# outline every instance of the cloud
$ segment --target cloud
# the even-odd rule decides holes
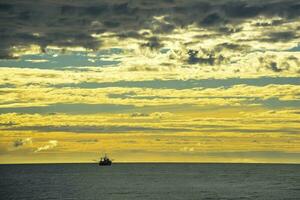
[[[293,40],[299,37],[299,35],[298,37],[294,31],[282,31],[280,32],[272,32],[268,33],[268,38],[263,38],[262,41],[273,42],[287,42],[291,40]]]
[[[195,50],[188,50],[187,55],[188,53],[188,56],[187,63],[190,64],[212,65],[223,62],[226,59],[221,55],[216,56],[213,51],[202,51],[200,57],[199,55],[199,51]]]
[[[212,2],[207,0],[172,1],[168,2],[161,0],[154,3],[145,0],[137,1],[106,0],[100,2],[95,0],[87,2],[62,0],[58,4],[51,1],[24,1],[26,2],[13,1],[1,4],[1,17],[0,26],[2,27],[1,38],[2,39],[0,55],[1,58],[14,58],[16,53],[16,48],[29,48],[30,45],[36,45],[40,47],[39,52],[45,52],[46,47],[53,46],[64,48],[75,48],[80,47],[91,50],[96,50],[102,47],[106,39],[105,34],[122,38],[128,38],[141,39],[148,42],[143,45],[152,48],[158,48],[162,46],[160,35],[172,33],[176,29],[190,26],[194,24],[199,28],[204,29],[208,28],[218,32],[231,25],[235,27],[259,16],[264,16],[268,18],[277,17],[281,17],[283,21],[290,21],[297,20],[300,9],[299,2],[295,0],[280,0],[254,1],[250,0],[244,1],[231,1],[225,0]],[[295,34],[294,29],[289,32],[271,34],[270,37],[277,40],[286,40],[292,39]],[[100,39],[92,35],[101,35]],[[271,23],[272,26],[276,26],[276,23]]]
[[[24,138],[26,139],[18,138],[20,139],[15,139],[17,140],[13,141],[13,146],[16,148],[18,148],[28,144],[32,144],[32,139],[30,138]]]
[[[295,151],[298,137],[299,111],[300,99],[299,95],[300,55],[298,49],[300,40],[300,5],[298,0],[159,0],[155,1],[143,0],[95,0],[85,1],[79,0],[41,1],[29,0],[23,1],[11,0],[0,3],[0,131],[3,135],[0,139],[0,145],[4,146],[8,155],[30,155],[34,152],[43,152],[57,147],[58,143],[64,148],[57,148],[58,155],[69,156],[69,152],[99,152],[99,143],[104,142],[108,150],[131,150],[150,152],[174,152],[178,155],[196,155],[200,152],[263,151]],[[27,138],[33,138],[34,144]],[[41,155],[35,153],[36,159]],[[202,145],[196,146],[199,141]]]
[[[288,105],[289,101],[294,101],[294,106],[298,106],[299,96],[299,84],[295,78],[290,81],[264,84],[263,79],[261,84],[251,84],[247,85],[247,81],[236,84],[235,80],[226,81],[228,87],[223,87],[222,81],[213,87],[201,87],[201,82],[190,82],[194,87],[181,88],[167,87],[160,88],[152,87],[127,87],[123,84],[124,87],[108,87],[86,88],[72,88],[66,87],[53,89],[49,88],[11,88],[3,90],[9,92],[0,95],[0,99],[3,103],[0,107],[0,111],[3,113],[15,112],[20,113],[50,113],[57,112],[89,114],[94,113],[132,113],[139,109],[148,108],[155,108],[161,106],[178,106],[191,105],[200,107],[211,106],[244,106],[263,105],[264,103]],[[153,110],[150,112],[155,112],[158,110]],[[252,82],[259,81],[254,79]],[[157,84],[161,86],[160,81]],[[262,70],[266,70],[264,66]]]
[[[263,57],[259,57],[258,59],[261,66],[276,73],[282,72],[285,71],[294,70],[296,73],[300,68],[300,59],[294,56],[288,56],[280,57],[276,55],[266,55]]]
[[[151,50],[156,49],[158,49],[162,47],[162,45],[159,40],[158,37],[153,37],[149,38],[147,43],[140,45],[143,47],[147,47],[151,49]]]
[[[266,151],[256,151],[252,150],[254,151],[241,151],[223,152],[211,152],[207,153],[208,155],[213,156],[231,157],[248,158],[257,159],[262,158],[266,158],[270,159],[274,158],[279,161],[284,158],[289,158],[293,160],[296,160],[298,156],[299,158],[300,153],[298,152],[294,152],[276,151],[270,151],[272,150]]]
[[[25,61],[33,63],[42,63],[49,62],[49,60],[43,59],[28,59]]]
[[[223,22],[224,22],[224,18],[222,17],[217,13],[212,13],[214,14],[210,14],[203,19],[200,24],[204,26],[208,26],[217,25]]]
[[[127,126],[123,125],[119,125],[93,126],[87,126],[89,125],[83,126],[50,126],[52,125],[44,126],[26,126],[10,128],[6,129],[7,130],[15,130],[22,131],[31,130],[41,132],[63,132],[82,133],[124,133],[145,132],[143,133],[149,132],[153,133],[154,132],[188,132],[192,130],[188,128],[182,128],[162,127],[142,126],[143,125],[137,126],[129,125]]]
[[[130,116],[135,118],[136,117],[147,117],[150,115],[147,113],[143,113],[135,112],[130,115]]]
[[[37,148],[34,152],[37,153],[43,151],[49,150],[54,148],[58,145],[58,141],[56,140],[49,140],[47,145],[42,146]]]
[[[179,151],[188,152],[194,152],[195,148],[194,150],[194,147],[184,147],[179,149],[181,150]]]
[[[80,139],[82,140],[78,140],[75,142],[82,143],[96,143],[100,140],[96,139]]]

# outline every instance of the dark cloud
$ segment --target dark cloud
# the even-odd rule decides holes
[[[273,62],[269,63],[269,64],[268,68],[275,72],[280,72],[284,70],[282,69],[278,66],[276,62]]]
[[[278,61],[276,56],[274,55],[268,55],[264,57],[259,57],[258,59],[261,66],[261,67],[266,68],[274,72],[280,72],[289,70],[291,67],[300,68],[300,62],[297,57],[293,56],[290,56],[282,58],[280,61]]]
[[[214,46],[213,48],[209,49],[201,48],[196,50],[190,49],[187,52],[188,56],[187,63],[190,64],[199,64],[210,65],[212,66],[216,64],[230,63],[230,58],[228,55],[226,58],[226,51],[237,52],[237,53],[246,52],[250,50],[250,46],[241,44],[231,43],[222,43]]]
[[[268,9],[267,5],[261,4],[250,4],[253,2],[249,1],[237,1],[234,3],[229,3],[225,5],[224,6],[224,10],[226,14],[226,16],[228,16],[232,18],[249,18],[254,17],[262,13]]]
[[[135,65],[132,66],[127,68],[128,71],[133,71],[131,72],[138,71],[150,71],[155,72],[159,71],[159,68],[157,67],[143,66],[133,66]]]
[[[163,46],[160,42],[158,37],[152,37],[150,38],[149,38],[147,43],[143,44],[142,43],[142,47],[147,47],[151,49],[151,50],[156,49],[158,49],[162,47]]]
[[[59,88],[68,87],[77,88],[75,87],[86,88],[112,87],[124,87],[133,88],[137,87],[144,88],[167,88],[180,90],[181,89],[197,88],[198,87],[213,88],[222,87],[227,88],[231,87],[235,85],[244,84],[255,86],[265,86],[270,84],[274,84],[279,85],[283,84],[300,85],[300,79],[297,77],[261,77],[259,78],[247,78],[241,79],[237,78],[219,79],[203,79],[199,80],[191,79],[183,81],[184,80],[160,80],[138,81],[130,81],[108,82],[99,83],[97,82],[92,82],[86,83],[88,82],[81,83],[63,84],[51,85],[51,87]],[[115,94],[109,94],[109,98],[128,98],[136,95],[134,92],[133,93]],[[0,109],[1,113],[4,111]],[[94,106],[92,110],[95,110]],[[16,109],[12,110],[16,112]],[[74,111],[75,109],[72,107]]]
[[[17,123],[10,121],[8,122],[3,122],[5,123],[0,122],[0,127],[3,126],[12,126],[17,125]],[[0,94],[1,94],[1,93],[0,92]]]
[[[246,45],[242,45],[233,43],[223,43],[216,45],[216,46],[214,50],[218,52],[224,50],[224,49],[228,50],[237,51],[244,51],[249,49],[250,47]]]
[[[265,129],[267,128],[261,129],[256,129],[238,128],[231,128],[225,129],[227,128],[221,129],[202,129],[203,131],[208,132],[213,132],[215,133],[220,132],[237,133],[272,133],[277,133],[294,134],[298,134],[299,132],[299,128],[292,128],[286,127],[288,128],[270,129]]]
[[[24,145],[32,143],[32,142],[31,138],[27,138],[23,139],[21,138],[19,138],[13,141],[13,147],[18,148],[24,146]]]
[[[298,19],[300,11],[300,4],[298,0],[268,0],[264,1],[252,0],[222,0],[218,1],[200,0],[188,0],[184,1],[176,0],[159,0],[154,2],[147,0],[137,0],[131,1],[121,0],[85,1],[77,0],[71,1],[67,0],[55,1],[44,0],[40,1],[29,0],[25,1],[13,0],[4,3],[0,3],[0,59],[14,58],[11,52],[12,46],[25,46],[33,44],[39,45],[42,51],[49,45],[64,47],[75,47],[79,46],[89,49],[95,50],[102,46],[100,41],[90,35],[107,32],[113,33],[117,36],[122,37],[142,38],[149,41],[144,46],[154,49],[163,47],[161,42],[156,36],[149,38],[147,31],[145,36],[138,31],[148,29],[152,34],[163,33],[168,33],[172,31],[177,27],[184,27],[193,24],[197,24],[202,27],[211,28],[217,32],[229,34],[239,31],[238,25],[247,19],[259,16],[264,16],[268,17],[277,16],[282,17],[284,21]],[[295,36],[292,32],[283,32],[269,34],[269,41],[285,41],[289,40]],[[165,16],[163,21],[157,21],[153,20],[153,16]],[[212,59],[203,59],[199,61],[211,63]],[[231,24],[234,28],[230,28],[224,24]],[[272,25],[279,25],[275,21]]]
[[[128,98],[134,96],[138,95],[137,94],[136,92],[130,91],[132,92],[120,93],[122,94],[118,93],[113,93],[106,95],[110,98],[124,98],[122,99]]]
[[[96,139],[84,139],[80,140],[76,141],[76,142],[81,143],[96,143],[99,141]]]
[[[208,49],[193,50],[191,49],[187,51],[188,56],[187,63],[190,64],[210,65],[212,66],[216,64],[226,63],[229,62],[229,59],[223,56],[221,52],[217,52],[221,50],[222,50],[221,46],[216,46],[215,49],[207,50]],[[232,50],[237,50],[232,47],[231,51]],[[236,46],[235,48],[237,48]]]
[[[274,42],[286,42],[294,39],[298,37],[297,36],[295,32],[291,31],[284,31],[282,32],[272,32],[268,34],[268,38],[265,38],[261,41]]]
[[[200,24],[204,26],[208,26],[217,25],[223,22],[225,22],[224,19],[225,18],[221,16],[217,13],[212,13],[214,14],[211,14],[207,16],[202,20]]]
[[[143,38],[143,36],[136,31],[131,30],[129,31],[121,32],[117,34],[118,37],[123,38]]]
[[[54,104],[46,106],[21,107],[1,108],[0,107],[0,112],[1,114],[14,112],[17,113],[59,113],[78,114],[82,114],[103,113],[121,113],[136,108],[132,105],[128,105],[106,104],[79,104],[81,103],[75,104],[64,104],[56,103],[58,104]]]
[[[151,127],[137,126],[52,126],[48,125],[50,126],[31,126],[15,127],[4,129],[1,130],[17,130],[21,131],[26,130],[30,130],[42,132],[63,132],[84,133],[117,133],[136,132],[142,131],[145,132],[182,132],[191,131],[190,129],[186,128],[162,128],[164,127],[158,128]],[[17,141],[17,145],[20,145],[20,141]]]
[[[130,115],[132,117],[146,117],[151,116],[147,113],[143,113],[135,112]]]
[[[137,143],[137,141],[131,140],[124,140],[126,141],[122,141],[122,143],[127,144],[133,144]]]
[[[153,30],[153,33],[168,33],[173,31],[176,27],[176,25],[172,24],[168,24],[162,23],[158,25],[158,27]]]
[[[226,34],[225,35],[236,33],[239,32],[243,30],[242,27],[236,26],[221,26],[216,30],[222,34]]]
[[[206,64],[213,65],[215,62],[215,58],[213,53],[208,53],[208,54],[204,56],[206,57],[200,56],[198,55],[199,51],[195,50],[191,50],[190,48],[187,53],[189,57],[188,58],[187,62],[189,63],[187,64]]]
[[[242,158],[240,157],[249,158],[274,158],[279,160],[283,158],[288,159],[296,159],[299,157],[300,153],[296,152],[291,152],[273,151],[235,151],[231,152],[208,152],[207,155],[211,156],[215,156],[220,157],[218,156],[227,157],[237,157]]]
[[[24,143],[22,139],[18,139],[14,141],[13,144],[14,147],[18,147],[23,146]]]

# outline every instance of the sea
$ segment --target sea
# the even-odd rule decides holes
[[[0,165],[0,200],[54,200],[58,199],[67,200],[153,200],[221,200],[248,199],[255,200],[259,199],[264,200],[300,200],[300,165],[292,164],[198,164],[174,163],[170,164],[166,163],[132,163],[128,164],[117,163],[110,166],[99,166],[96,164],[29,164],[7,165]]]

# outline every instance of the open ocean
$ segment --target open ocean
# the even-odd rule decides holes
[[[109,167],[105,166],[100,167],[96,164],[39,164],[17,165],[0,165],[0,200],[13,200],[60,199],[101,200],[105,199],[122,200],[136,200],[150,199],[171,200],[180,199],[187,200],[192,199],[196,200],[205,199],[256,199],[269,200],[289,199],[300,200],[300,165],[258,164],[148,164],[114,164]]]

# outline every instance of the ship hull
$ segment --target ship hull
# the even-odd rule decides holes
[[[101,158],[99,162],[99,166],[110,166],[112,164],[112,160],[110,160],[107,156],[106,154],[105,156]]]
[[[110,162],[99,162],[99,166],[111,166],[112,163]]]

